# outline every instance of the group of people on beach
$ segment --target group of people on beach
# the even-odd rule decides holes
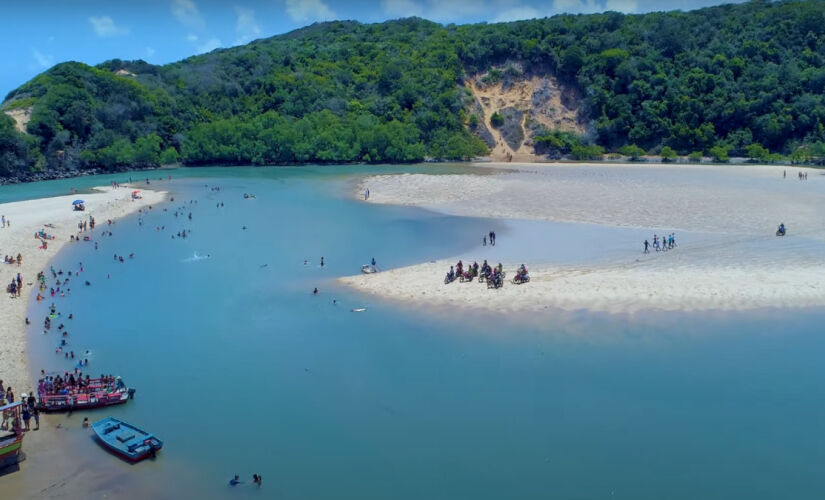
[[[503,285],[505,274],[501,263],[494,267],[490,266],[485,259],[480,267],[476,261],[465,269],[464,264],[460,259],[454,266],[451,266],[445,277],[444,283],[449,284],[457,279],[461,282],[471,282],[474,278],[478,278],[479,283],[487,283],[488,288],[499,288]],[[525,265],[521,264],[517,270],[513,280],[513,284],[521,284],[529,281],[529,274]]]
[[[5,255],[4,259],[4,263],[7,264],[17,264],[19,267],[22,263],[22,254],[18,253],[16,258],[16,260],[14,256]]]
[[[661,236],[661,239],[658,235],[654,234],[652,247],[658,252],[661,251],[668,251],[676,247],[675,238],[675,233],[670,234]],[[646,239],[643,244],[644,248],[643,253],[650,253],[651,243]]]
[[[2,412],[2,420],[0,420],[0,430],[20,429],[22,426],[23,431],[31,431],[31,419],[34,418],[35,422],[35,431],[39,430],[39,415],[40,413],[36,406],[36,399],[33,393],[22,393],[20,401],[22,404],[22,415],[23,424],[21,426],[14,411],[8,410]],[[11,387],[4,388],[2,379],[0,382],[0,407],[15,402],[15,397]]]
[[[7,292],[10,294],[11,298],[17,298],[21,296],[23,287],[23,281],[21,273],[17,273],[16,277],[12,278],[11,283],[7,287]]]

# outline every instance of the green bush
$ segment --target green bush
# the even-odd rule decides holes
[[[669,146],[664,146],[660,152],[661,157],[663,162],[669,162],[673,161],[677,159],[677,155],[675,151]]]
[[[645,151],[640,147],[634,144],[624,146],[619,149],[619,153],[630,158],[631,161],[637,161],[641,159],[641,157],[645,155]]]
[[[729,151],[730,147],[726,145],[722,145],[720,144],[710,148],[709,152],[711,156],[716,162],[720,162],[725,163],[729,161]]]

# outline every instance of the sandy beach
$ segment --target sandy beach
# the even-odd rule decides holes
[[[510,237],[519,243],[491,255],[479,236],[478,250],[428,263],[373,274],[341,278],[341,282],[368,294],[421,305],[489,309],[512,312],[554,309],[633,313],[644,310],[683,311],[813,307],[825,305],[825,222],[816,212],[825,205],[824,178],[817,171],[792,167],[747,165],[731,166],[619,165],[567,164],[541,165],[484,164],[508,171],[491,175],[388,175],[367,177],[356,187],[359,195],[370,188],[369,202],[416,206],[447,214],[498,219],[548,221],[592,225],[597,235],[600,227],[622,229],[597,244],[610,248],[588,260],[571,263],[563,259],[533,258],[525,263],[522,254],[532,245],[568,245],[574,253],[577,241],[567,241],[563,233],[532,241],[516,232]],[[531,282],[520,286],[507,282],[502,289],[490,290],[476,282],[443,284],[445,272],[461,258],[465,264],[484,258],[503,263],[509,281],[520,263],[528,265]],[[644,239],[673,232],[677,234],[677,248],[668,252],[642,253]],[[791,228],[787,237],[778,238],[773,234],[781,221]],[[809,180],[800,182],[796,173],[809,170]],[[541,253],[530,247],[530,255]]]
[[[3,264],[0,268],[0,278],[4,289],[19,272],[22,276],[24,287],[21,296],[13,299],[4,293],[4,306],[0,311],[0,364],[3,369],[0,377],[6,387],[13,387],[17,395],[35,386],[30,379],[27,365],[25,317],[30,296],[37,288],[33,285],[38,272],[47,269],[48,262],[67,244],[73,243],[70,236],[78,234],[77,224],[93,215],[97,224],[96,230],[83,233],[94,238],[95,234],[107,226],[107,219],[115,220],[135,212],[144,207],[161,202],[165,197],[165,191],[142,190],[142,199],[132,201],[130,188],[95,187],[94,192],[0,204],[0,212],[11,225],[0,230],[0,254],[16,258],[18,254],[22,255],[22,264]],[[40,249],[41,241],[33,236],[42,229],[55,238],[48,241],[47,250]],[[72,211],[72,201],[80,198],[86,202],[86,211]],[[90,242],[79,242],[75,244],[93,244]]]

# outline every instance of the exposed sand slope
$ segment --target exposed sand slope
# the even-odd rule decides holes
[[[23,256],[22,266],[0,263],[0,283],[3,293],[0,311],[0,377],[6,386],[12,385],[17,395],[31,388],[27,366],[25,317],[30,295],[36,290],[35,284],[37,272],[47,268],[47,263],[66,244],[70,242],[70,235],[77,234],[77,223],[92,215],[96,218],[97,228],[84,234],[95,238],[97,232],[107,228],[106,219],[115,219],[134,212],[143,207],[161,202],[165,197],[165,192],[142,190],[143,199],[132,201],[130,188],[115,189],[104,187],[91,194],[73,195],[0,204],[0,211],[11,223],[10,227],[0,229],[0,255]],[[22,273],[24,289],[21,297],[12,299],[5,291],[7,286],[18,273]],[[55,240],[49,240],[47,250],[39,250],[40,240],[34,238],[34,234],[41,229],[55,236]],[[72,211],[72,201],[81,197],[86,203],[87,210],[83,212]],[[53,228],[44,228],[43,224],[53,224]]]
[[[491,150],[491,158],[500,161],[533,161],[537,159],[532,144],[532,137],[527,120],[537,122],[550,130],[572,131],[583,135],[584,130],[578,111],[565,96],[565,92],[553,78],[536,76],[518,79],[512,82],[499,82],[493,85],[486,85],[481,82],[481,74],[468,80],[465,85],[474,95],[483,112],[483,119],[495,140],[495,145]],[[525,137],[520,146],[514,149],[504,140],[500,132],[489,125],[491,115],[506,108],[516,108],[524,113],[521,124]]]
[[[650,229],[649,234],[677,231],[679,247],[672,252],[641,255],[641,239],[624,253],[577,265],[549,262],[527,262],[533,281],[520,287],[508,283],[502,290],[489,290],[477,283],[443,285],[443,279],[448,267],[462,257],[466,263],[473,253],[437,262],[341,280],[365,292],[395,299],[434,305],[493,308],[497,310],[586,309],[613,312],[633,312],[644,309],[689,310],[825,306],[825,220],[818,214],[825,205],[825,178],[811,170],[808,182],[795,180],[797,169],[789,167],[787,180],[782,178],[783,167],[742,166],[720,167],[550,165],[523,167],[510,173],[494,175],[412,175],[368,177],[361,184],[370,188],[370,202],[414,205],[458,215],[573,222]],[[779,221],[788,225],[791,233],[782,239],[773,235]],[[518,263],[515,257],[504,265],[510,278]],[[712,233],[701,238],[681,231]]]
[[[5,111],[5,114],[12,118],[15,123],[15,127],[19,132],[27,133],[26,127],[31,118],[32,111],[32,107],[25,108],[9,110]]]

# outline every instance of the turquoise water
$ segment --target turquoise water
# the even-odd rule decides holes
[[[91,351],[90,373],[115,372],[138,390],[134,402],[90,415],[93,420],[111,413],[156,433],[167,442],[158,459],[131,467],[102,452],[79,425],[81,413],[66,417],[66,438],[83,464],[158,497],[226,498],[570,498],[683,499],[706,498],[820,498],[825,487],[825,392],[821,360],[823,311],[692,314],[651,314],[628,317],[583,313],[553,313],[518,322],[494,312],[430,311],[383,302],[335,286],[335,277],[353,274],[373,256],[385,268],[462,254],[481,255],[479,235],[495,228],[505,249],[520,229],[599,241],[600,227],[528,224],[444,216],[412,208],[365,205],[349,197],[352,181],[364,168],[188,170],[168,184],[177,200],[145,215],[119,221],[95,251],[91,243],[72,244],[55,259],[54,268],[74,271],[83,261],[88,288],[73,279],[71,296],[53,300],[68,319],[70,349]],[[30,328],[32,369],[71,370],[71,364],[53,353],[58,337]],[[261,491],[247,484],[231,489],[225,484],[235,472],[248,481],[254,472],[264,475]],[[29,308],[35,326],[41,325],[49,300]],[[554,247],[554,258],[574,260],[582,255]],[[184,228],[193,232],[185,241],[169,235]],[[174,208],[185,204],[184,217],[173,217]],[[136,256],[116,263],[113,253]]]

